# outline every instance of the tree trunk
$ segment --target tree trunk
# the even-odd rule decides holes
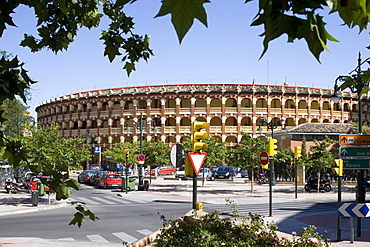
[[[251,182],[251,193],[253,193],[254,178],[254,169],[252,166],[251,177],[252,175]]]
[[[321,178],[320,174],[320,170],[318,173],[318,180],[317,191],[319,194],[320,190],[319,192],[320,186],[320,176]]]

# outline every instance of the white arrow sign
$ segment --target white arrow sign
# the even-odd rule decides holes
[[[193,167],[193,168],[195,175],[198,175],[202,166],[207,155],[207,153],[203,152],[199,153],[189,152],[188,155],[189,158]]]

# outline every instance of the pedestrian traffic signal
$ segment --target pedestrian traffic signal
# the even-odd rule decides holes
[[[335,166],[332,167],[332,169],[333,173],[334,173],[338,176],[343,176],[343,160],[341,159],[336,159],[334,160]]]
[[[208,148],[208,144],[207,143],[203,143],[202,140],[208,139],[209,136],[207,132],[206,132],[202,130],[208,128],[208,123],[204,122],[202,122],[194,121],[193,126],[193,152],[200,152],[203,150]]]
[[[301,157],[301,147],[296,146],[295,148],[294,146],[294,158],[297,159]]]
[[[270,157],[276,155],[277,153],[277,144],[276,146],[277,140],[275,139],[269,139],[269,155]]]

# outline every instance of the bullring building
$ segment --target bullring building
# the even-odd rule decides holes
[[[253,136],[268,135],[271,130],[264,128],[261,119],[279,122],[278,129],[288,129],[304,123],[345,123],[358,121],[358,104],[357,95],[349,92],[342,92],[343,98],[339,103],[334,103],[331,99],[334,90],[326,89],[280,85],[232,84],[187,84],[125,87],[81,92],[50,99],[39,104],[36,109],[38,121],[41,127],[48,127],[53,122],[60,127],[60,137],[75,137],[84,133],[92,146],[99,146],[103,149],[111,147],[116,143],[138,141],[141,132],[144,140],[160,140],[168,144],[180,143],[186,138],[191,138],[191,123],[196,120],[209,122],[208,132],[210,136],[230,145],[240,142],[242,137],[241,132],[245,132]],[[368,99],[363,99],[363,125],[368,123],[369,116]],[[141,121],[146,124],[140,129],[134,127]]]

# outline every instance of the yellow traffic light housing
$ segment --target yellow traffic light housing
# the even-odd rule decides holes
[[[186,156],[184,160],[185,171],[185,175],[188,176],[193,176],[193,169],[192,165],[188,156]]]
[[[269,152],[268,152],[270,157],[271,157],[277,154],[277,144],[276,146],[277,140],[275,139],[269,139]]]
[[[203,211],[205,210],[203,208],[204,204],[205,203],[198,202],[196,204],[196,210]]]
[[[343,176],[343,160],[341,159],[336,159],[334,160],[335,166],[332,167],[332,169],[333,173],[334,173],[339,176]]]
[[[301,157],[301,147],[296,146],[295,148],[294,146],[294,158],[297,159]]]
[[[266,164],[261,164],[262,169],[269,169],[269,164],[268,163]]]
[[[203,143],[202,140],[208,139],[209,136],[207,132],[206,132],[202,130],[208,128],[208,123],[204,122],[202,122],[194,121],[193,126],[193,152],[200,152],[203,150],[208,148],[208,144],[207,143]]]

